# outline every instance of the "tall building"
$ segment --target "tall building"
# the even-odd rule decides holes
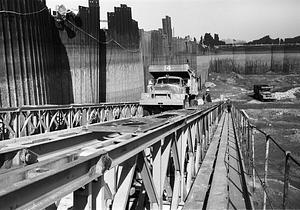
[[[167,35],[169,40],[172,40],[172,33],[171,18],[168,16],[166,16],[166,17],[162,19],[163,31],[163,33]]]
[[[108,12],[107,14],[108,26],[108,34],[110,38],[115,40],[123,45],[123,46],[137,48],[139,47],[139,33],[138,22],[132,19],[132,15],[131,8],[126,6],[125,4],[121,4],[120,7],[116,7],[114,8],[114,12]]]
[[[172,33],[171,18],[168,16],[166,16],[166,17],[162,19],[163,30],[162,28],[162,30],[164,35],[166,35],[168,41],[169,49],[171,52],[172,42]]]

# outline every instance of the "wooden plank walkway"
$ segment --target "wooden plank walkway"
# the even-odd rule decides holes
[[[209,148],[202,164],[197,174],[197,176],[190,192],[187,198],[183,209],[250,209],[252,208],[250,196],[247,189],[243,181],[243,177],[244,175],[239,153],[238,141],[235,132],[232,120],[231,113],[224,112],[220,120],[216,131],[213,137],[212,142]]]

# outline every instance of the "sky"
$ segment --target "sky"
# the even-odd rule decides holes
[[[147,31],[157,29],[162,27],[162,18],[167,15],[171,17],[172,26],[176,36],[184,37],[188,35],[192,37],[196,37],[197,40],[207,32],[212,34],[217,33],[221,39],[229,38],[248,41],[260,38],[268,34],[272,38],[283,38],[300,36],[300,0],[150,0],[125,0],[121,1],[117,0],[100,0],[100,16],[101,20],[107,20],[107,12],[112,12],[115,6],[120,6],[120,4],[125,4],[132,8],[132,18],[138,21],[139,27]],[[88,6],[88,0],[46,0],[49,8],[55,8],[55,5],[64,4],[69,9],[78,9],[79,5],[84,6]]]

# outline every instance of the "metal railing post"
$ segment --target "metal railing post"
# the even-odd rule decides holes
[[[200,124],[200,120],[196,122],[196,131],[197,135],[196,144],[196,160],[195,169],[196,173],[197,173],[200,167],[200,163],[202,162],[201,158],[202,154],[201,149],[201,137]]]
[[[255,166],[255,146],[254,142],[255,144],[254,139],[254,128],[252,125],[250,129],[251,135],[251,141],[252,147],[251,152],[252,152],[251,156],[252,155],[251,159],[252,173],[252,177],[253,193],[255,190],[256,181]]]
[[[264,187],[263,185],[264,190],[263,199],[263,209],[265,210],[266,208],[266,202],[267,198],[266,191],[267,182],[268,168],[269,151],[269,135],[266,135],[265,153],[265,161],[264,178],[263,182]]]
[[[18,120],[18,113],[15,114],[15,117],[13,111],[11,114],[10,112],[10,116],[13,120],[13,129],[15,133],[13,137],[16,138],[20,137],[19,136]],[[15,119],[12,118],[16,117],[15,118]]]
[[[238,120],[239,118],[238,122],[239,126],[238,124],[239,132],[238,131],[239,135],[239,141],[242,146],[242,140],[243,142],[242,136],[243,138],[242,131],[243,133],[242,122],[242,117],[240,112],[238,112]]]
[[[213,133],[212,132],[212,112],[210,112],[208,116],[209,124],[208,129],[209,127],[209,145],[211,142]]]
[[[248,119],[247,124],[247,155],[248,167],[247,172],[248,170],[248,174],[250,174],[250,168],[251,160],[250,153],[251,153],[250,149],[251,145],[251,142],[250,137],[251,139],[250,132],[250,123]]]
[[[283,209],[286,209],[287,208],[288,200],[289,182],[289,171],[290,167],[289,158],[291,153],[290,151],[286,151],[285,156],[285,166],[284,177],[284,181],[283,198]]]
[[[87,119],[87,113],[86,109],[83,108],[82,111],[81,126],[86,126],[88,124]]]

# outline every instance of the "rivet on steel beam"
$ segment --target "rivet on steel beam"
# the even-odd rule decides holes
[[[38,161],[38,155],[32,151],[25,149],[23,149],[20,155],[20,160],[28,165],[35,163],[39,162]]]

